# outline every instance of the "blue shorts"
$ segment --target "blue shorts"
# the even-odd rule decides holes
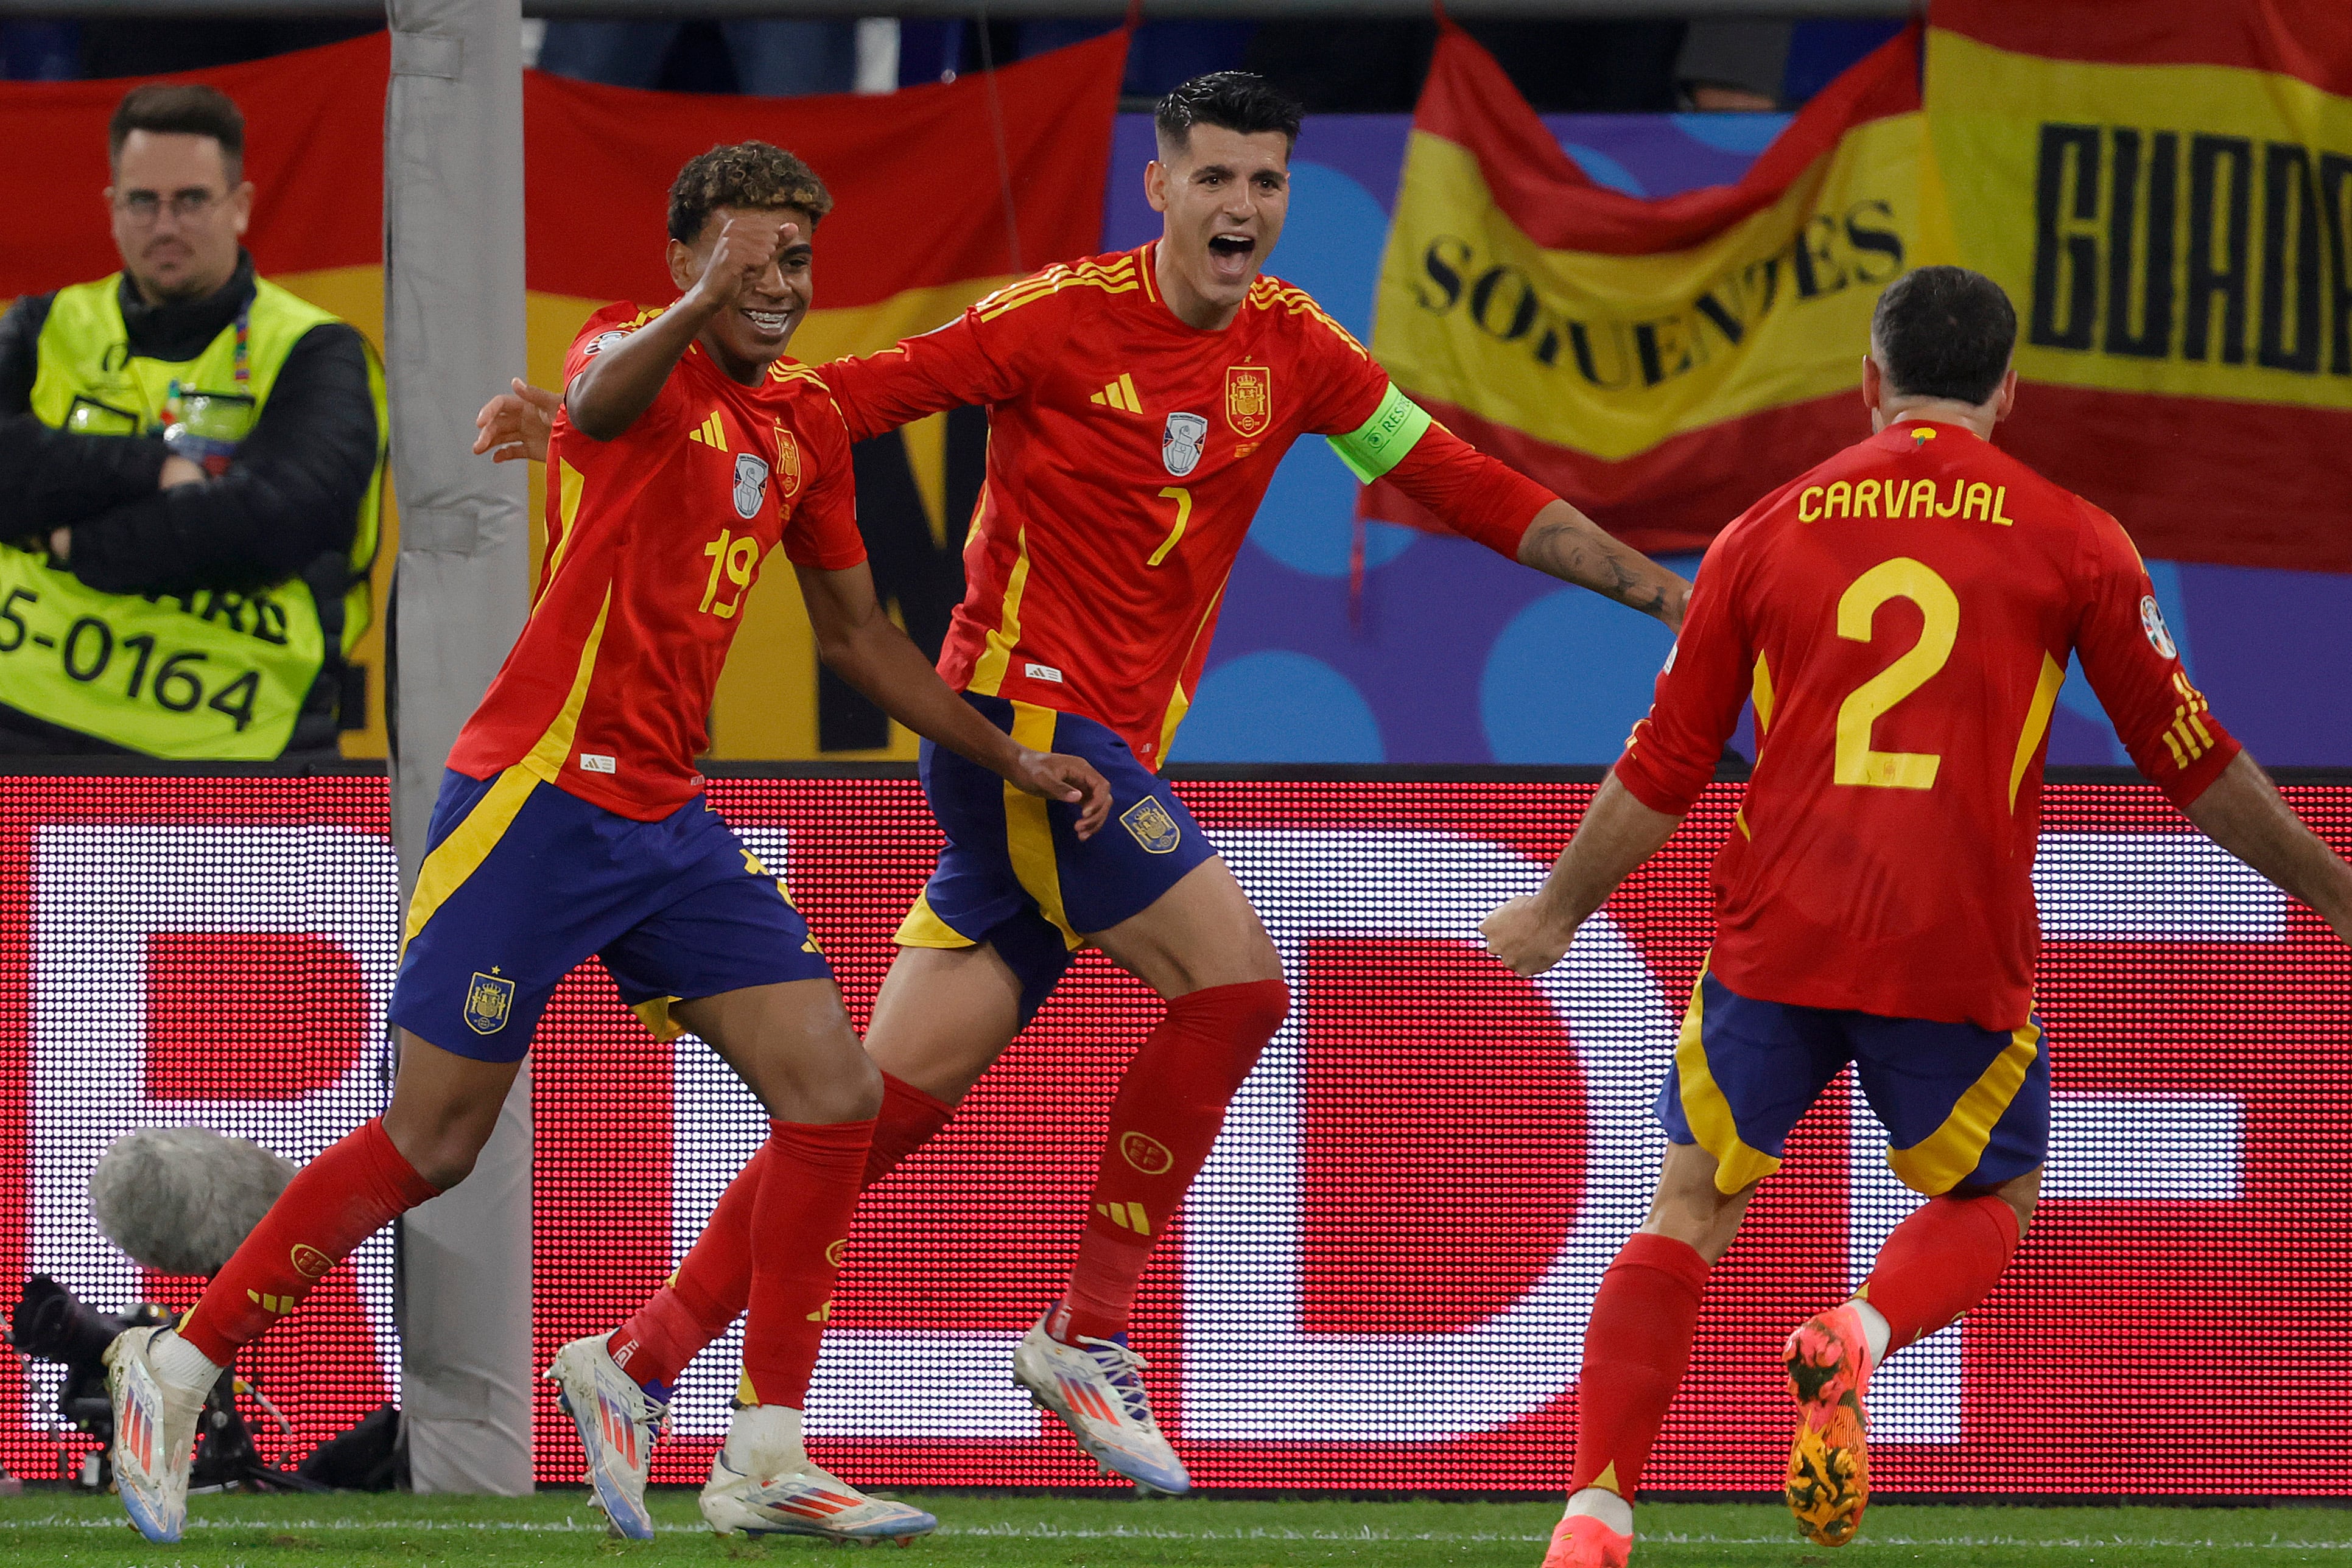
[[[785,887],[699,799],[653,822],[635,821],[579,799],[517,766],[484,780],[447,770],[431,821],[426,854],[409,908],[404,955],[390,1010],[391,1022],[448,1051],[488,1062],[520,1060],[554,987],[592,955],[600,956],[624,998],[659,1039],[683,1032],[667,1018],[670,1004],[758,985],[831,977],[829,967]]]
[[[1718,1160],[1717,1186],[1729,1194],[1777,1170],[1789,1132],[1849,1061],[1869,1103],[1889,1134],[1888,1164],[1906,1186],[1932,1197],[1959,1186],[1991,1186],[2032,1171],[2045,1159],[2050,1123],[2050,1066],[2038,1018],[2013,1031],[1760,1001],[1738,995],[1704,972],[1694,992],[1670,1071],[1656,1102],[1656,1114],[1673,1143],[1703,1146]]]
[[[1120,737],[1095,720],[1009,699],[965,694],[967,703],[1024,747],[1084,758],[1104,776],[1113,794],[1109,818],[1090,840],[1076,838],[1076,807],[1025,795],[987,769],[926,740],[920,748],[920,774],[928,801],[948,841],[931,878],[895,935],[901,946],[942,948],[991,945],[1021,981],[1023,1023],[1043,1005],[1084,940],[1141,912],[1217,852],[1164,780],[1144,768]]]

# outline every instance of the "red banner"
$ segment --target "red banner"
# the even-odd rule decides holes
[[[1283,948],[1297,1000],[1147,1279],[1137,1330],[1162,1416],[1199,1482],[1222,1487],[1555,1490],[1564,1483],[1583,1320],[1602,1268],[1641,1214],[1660,1143],[1649,1112],[1709,929],[1706,870],[1740,796],[1718,786],[1668,851],[1610,903],[1555,977],[1518,981],[1479,954],[1474,923],[1500,898],[1534,886],[1591,792],[1587,785],[1321,780],[1181,782]],[[2352,1491],[2352,1410],[2340,1323],[2352,1308],[2352,1092],[2341,1061],[2352,962],[2315,918],[2196,834],[2143,786],[2053,786],[2036,876],[2046,935],[2041,1007],[2055,1052],[2054,1134],[2043,1207],[2010,1276],[1963,1324],[1906,1351],[1874,1379],[1874,1458],[1879,1487],[1901,1491],[2342,1496]],[[90,1226],[83,1184],[106,1143],[140,1124],[203,1122],[304,1159],[382,1103],[381,1027],[397,956],[394,875],[380,779],[12,779],[0,806],[0,1281],[47,1270],[106,1311],[145,1292],[184,1303],[193,1282],[143,1279]],[[1143,989],[1089,954],[942,1137],[873,1193],[861,1216],[809,1416],[822,1460],[866,1483],[1094,1484],[1095,1470],[1006,1378],[1012,1343],[1061,1284],[1116,1074],[1160,1009]],[[706,1049],[652,1042],[592,964],[562,988],[536,1039],[538,1354],[621,1320],[671,1269],[765,1122]],[[1790,1324],[1847,1292],[1912,1198],[1893,1183],[1876,1125],[1842,1079],[1804,1123],[1710,1288],[1693,1369],[1649,1476],[1659,1488],[1771,1490],[1787,1419],[1777,1349]],[[937,836],[910,779],[719,779],[712,797],[768,864],[785,866],[862,1021],[889,956],[888,931],[929,868]],[[308,1446],[396,1388],[387,1248],[380,1239],[332,1277],[250,1363]],[[738,1342],[732,1335],[688,1370],[656,1477],[698,1481],[725,1426]],[[42,1363],[0,1365],[0,1458],[20,1475],[53,1474]],[[567,1421],[543,1398],[536,1437],[542,1478],[576,1480],[581,1459]],[[2339,851],[2352,849],[2352,786],[2288,791]]]

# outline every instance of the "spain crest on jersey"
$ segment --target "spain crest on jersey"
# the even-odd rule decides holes
[[[780,494],[788,500],[795,496],[801,487],[803,474],[801,457],[794,434],[779,424],[776,429],[777,445],[776,474]]]
[[[1163,433],[1163,461],[1169,475],[1181,477],[1192,474],[1202,455],[1209,421],[1200,415],[1181,412],[1168,413]]]
[[[1227,368],[1225,410],[1228,425],[1239,435],[1252,439],[1263,434],[1271,424],[1271,372],[1269,367],[1255,365],[1237,365]]]
[[[770,471],[767,464],[753,455],[740,454],[735,456],[733,482],[733,502],[740,517],[748,520],[757,517]]]
[[[1147,796],[1122,814],[1119,820],[1130,834],[1146,852],[1154,854],[1165,854],[1174,852],[1180,841],[1182,831],[1155,796]]]
[[[464,1017],[467,1025],[478,1033],[487,1035],[500,1031],[509,1021],[515,988],[512,980],[475,971],[471,977],[467,995]]]

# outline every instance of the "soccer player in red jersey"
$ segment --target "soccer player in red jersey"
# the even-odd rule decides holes
[[[1949,1324],[1991,1291],[2032,1217],[2047,1144],[2051,1061],[2031,998],[2041,936],[2032,883],[2048,726],[2070,656],[2075,654],[2140,770],[2215,841],[2309,905],[2352,942],[2352,873],[2294,815],[2188,681],[2136,549],[2116,520],[1990,444],[2015,397],[2013,308],[1991,279],[1958,267],[1925,267],[1895,280],[1876,306],[1864,388],[1875,434],[1764,497],[1713,544],[1654,703],[1540,893],[1503,905],[1483,926],[1493,953],[1521,976],[1549,969],[1610,893],[1669,838],[1706,784],[1745,705],[1756,706],[1759,754],[1732,834],[1713,867],[1717,935],[1656,1108],[1669,1142],[1652,1210],[1605,1274],[1585,1334],[1571,1497],[1547,1568],[1622,1568],[1632,1546],[1632,1497],[1688,1357],[1704,1284],[1800,1116],[1848,1061],[1890,1138],[1891,1168],[1927,1201],[1895,1230],[1855,1297],[1797,1327],[1784,1354],[1799,1416],[1786,1499],[1811,1540],[1834,1547],[1853,1538],[1869,1492],[1864,1401],[1871,1372],[1890,1354]]]
[[[1147,190],[1164,233],[1139,249],[1050,267],[980,302],[950,324],[877,355],[824,367],[854,435],[863,438],[956,405],[991,408],[986,483],[963,555],[968,594],[954,614],[939,668],[981,716],[1023,742],[1084,755],[1110,780],[1118,825],[1082,843],[1065,808],[1013,795],[961,758],[927,744],[920,767],[928,798],[949,841],[933,878],[897,933],[901,950],[876,1001],[866,1045],[884,1071],[884,1101],[866,1176],[877,1181],[931,1137],[1049,995],[1078,947],[1094,945],[1165,998],[1169,1009],[1130,1063],[1115,1101],[1069,1287],[1020,1343],[1014,1375],[1104,1467],[1155,1491],[1184,1491],[1190,1480],[1155,1418],[1124,1335],[1140,1273],[1220,1132],[1227,1104],[1286,1015],[1289,999],[1278,955],[1232,873],[1156,774],[1203,669],[1225,580],[1277,464],[1300,435],[1324,434],[1363,479],[1386,476],[1463,533],[1512,558],[1678,625],[1687,584],[1604,534],[1577,509],[1436,425],[1305,292],[1259,272],[1283,228],[1298,109],[1246,73],[1220,73],[1183,85],[1160,103]],[[670,1377],[740,1311],[742,1281],[697,1249],[624,1333],[661,1348],[647,1375]],[[518,396],[487,409],[483,445],[519,455],[532,444],[528,399]],[[730,1188],[704,1234],[715,1239],[747,1223],[749,1205]]]
[[[820,376],[781,356],[811,300],[811,234],[832,200],[803,162],[766,143],[746,142],[690,160],[670,192],[668,263],[681,298],[658,312],[615,305],[591,318],[567,360],[567,393],[551,434],[547,562],[524,631],[453,748],[410,910],[391,1018],[401,1032],[397,1083],[387,1109],[304,1168],[177,1329],[131,1330],[109,1347],[122,1500],[151,1541],[179,1537],[196,1411],[224,1367],[377,1228],[464,1178],[488,1137],[551,989],[591,953],[600,956],[627,1003],[665,1040],[690,1028],[736,1069],[772,1116],[742,1233],[716,1243],[742,1271],[748,1304],[744,1402],[701,1502],[713,1528],[866,1540],[908,1538],[935,1526],[928,1513],[860,1494],[808,1461],[799,1416],[867,1156],[881,1085],[849,1024],[827,965],[784,887],[701,800],[705,713],[760,562],[780,542],[792,561],[826,662],[894,716],[1003,782],[1063,804],[1082,834],[1104,819],[1105,789],[1088,764],[1016,743],[962,703],[877,606],[856,521],[848,428]],[[667,1393],[624,1370],[635,1346],[600,1334],[565,1345],[549,1373],[583,1435],[597,1499],[623,1535],[651,1538],[642,1490]]]

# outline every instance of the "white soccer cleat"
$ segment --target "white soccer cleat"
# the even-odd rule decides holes
[[[150,1542],[178,1542],[185,1519],[185,1504],[197,1424],[209,1388],[185,1391],[162,1379],[151,1361],[152,1340],[166,1328],[141,1326],[120,1333],[104,1351],[115,1436],[112,1459],[120,1495],[132,1523]]]
[[[653,1540],[654,1527],[644,1500],[653,1451],[667,1421],[667,1406],[654,1398],[614,1361],[606,1347],[609,1335],[596,1334],[570,1342],[558,1351],[544,1377],[558,1385],[560,1402],[572,1417],[587,1457],[587,1477],[598,1503],[607,1514],[614,1533],[631,1540]]]
[[[717,1534],[787,1534],[872,1544],[887,1541],[901,1546],[938,1528],[935,1516],[898,1502],[868,1497],[802,1457],[794,1469],[761,1482],[731,1468],[723,1450],[714,1459],[711,1475],[700,1495],[699,1507],[706,1521]]]
[[[1147,1362],[1122,1342],[1087,1338],[1077,1346],[1066,1345],[1048,1334],[1042,1316],[1016,1349],[1013,1369],[1015,1383],[1028,1391],[1036,1404],[1061,1418],[1082,1448],[1106,1469],[1149,1491],[1174,1495],[1190,1490],[1190,1476],[1160,1429],[1140,1375]]]

